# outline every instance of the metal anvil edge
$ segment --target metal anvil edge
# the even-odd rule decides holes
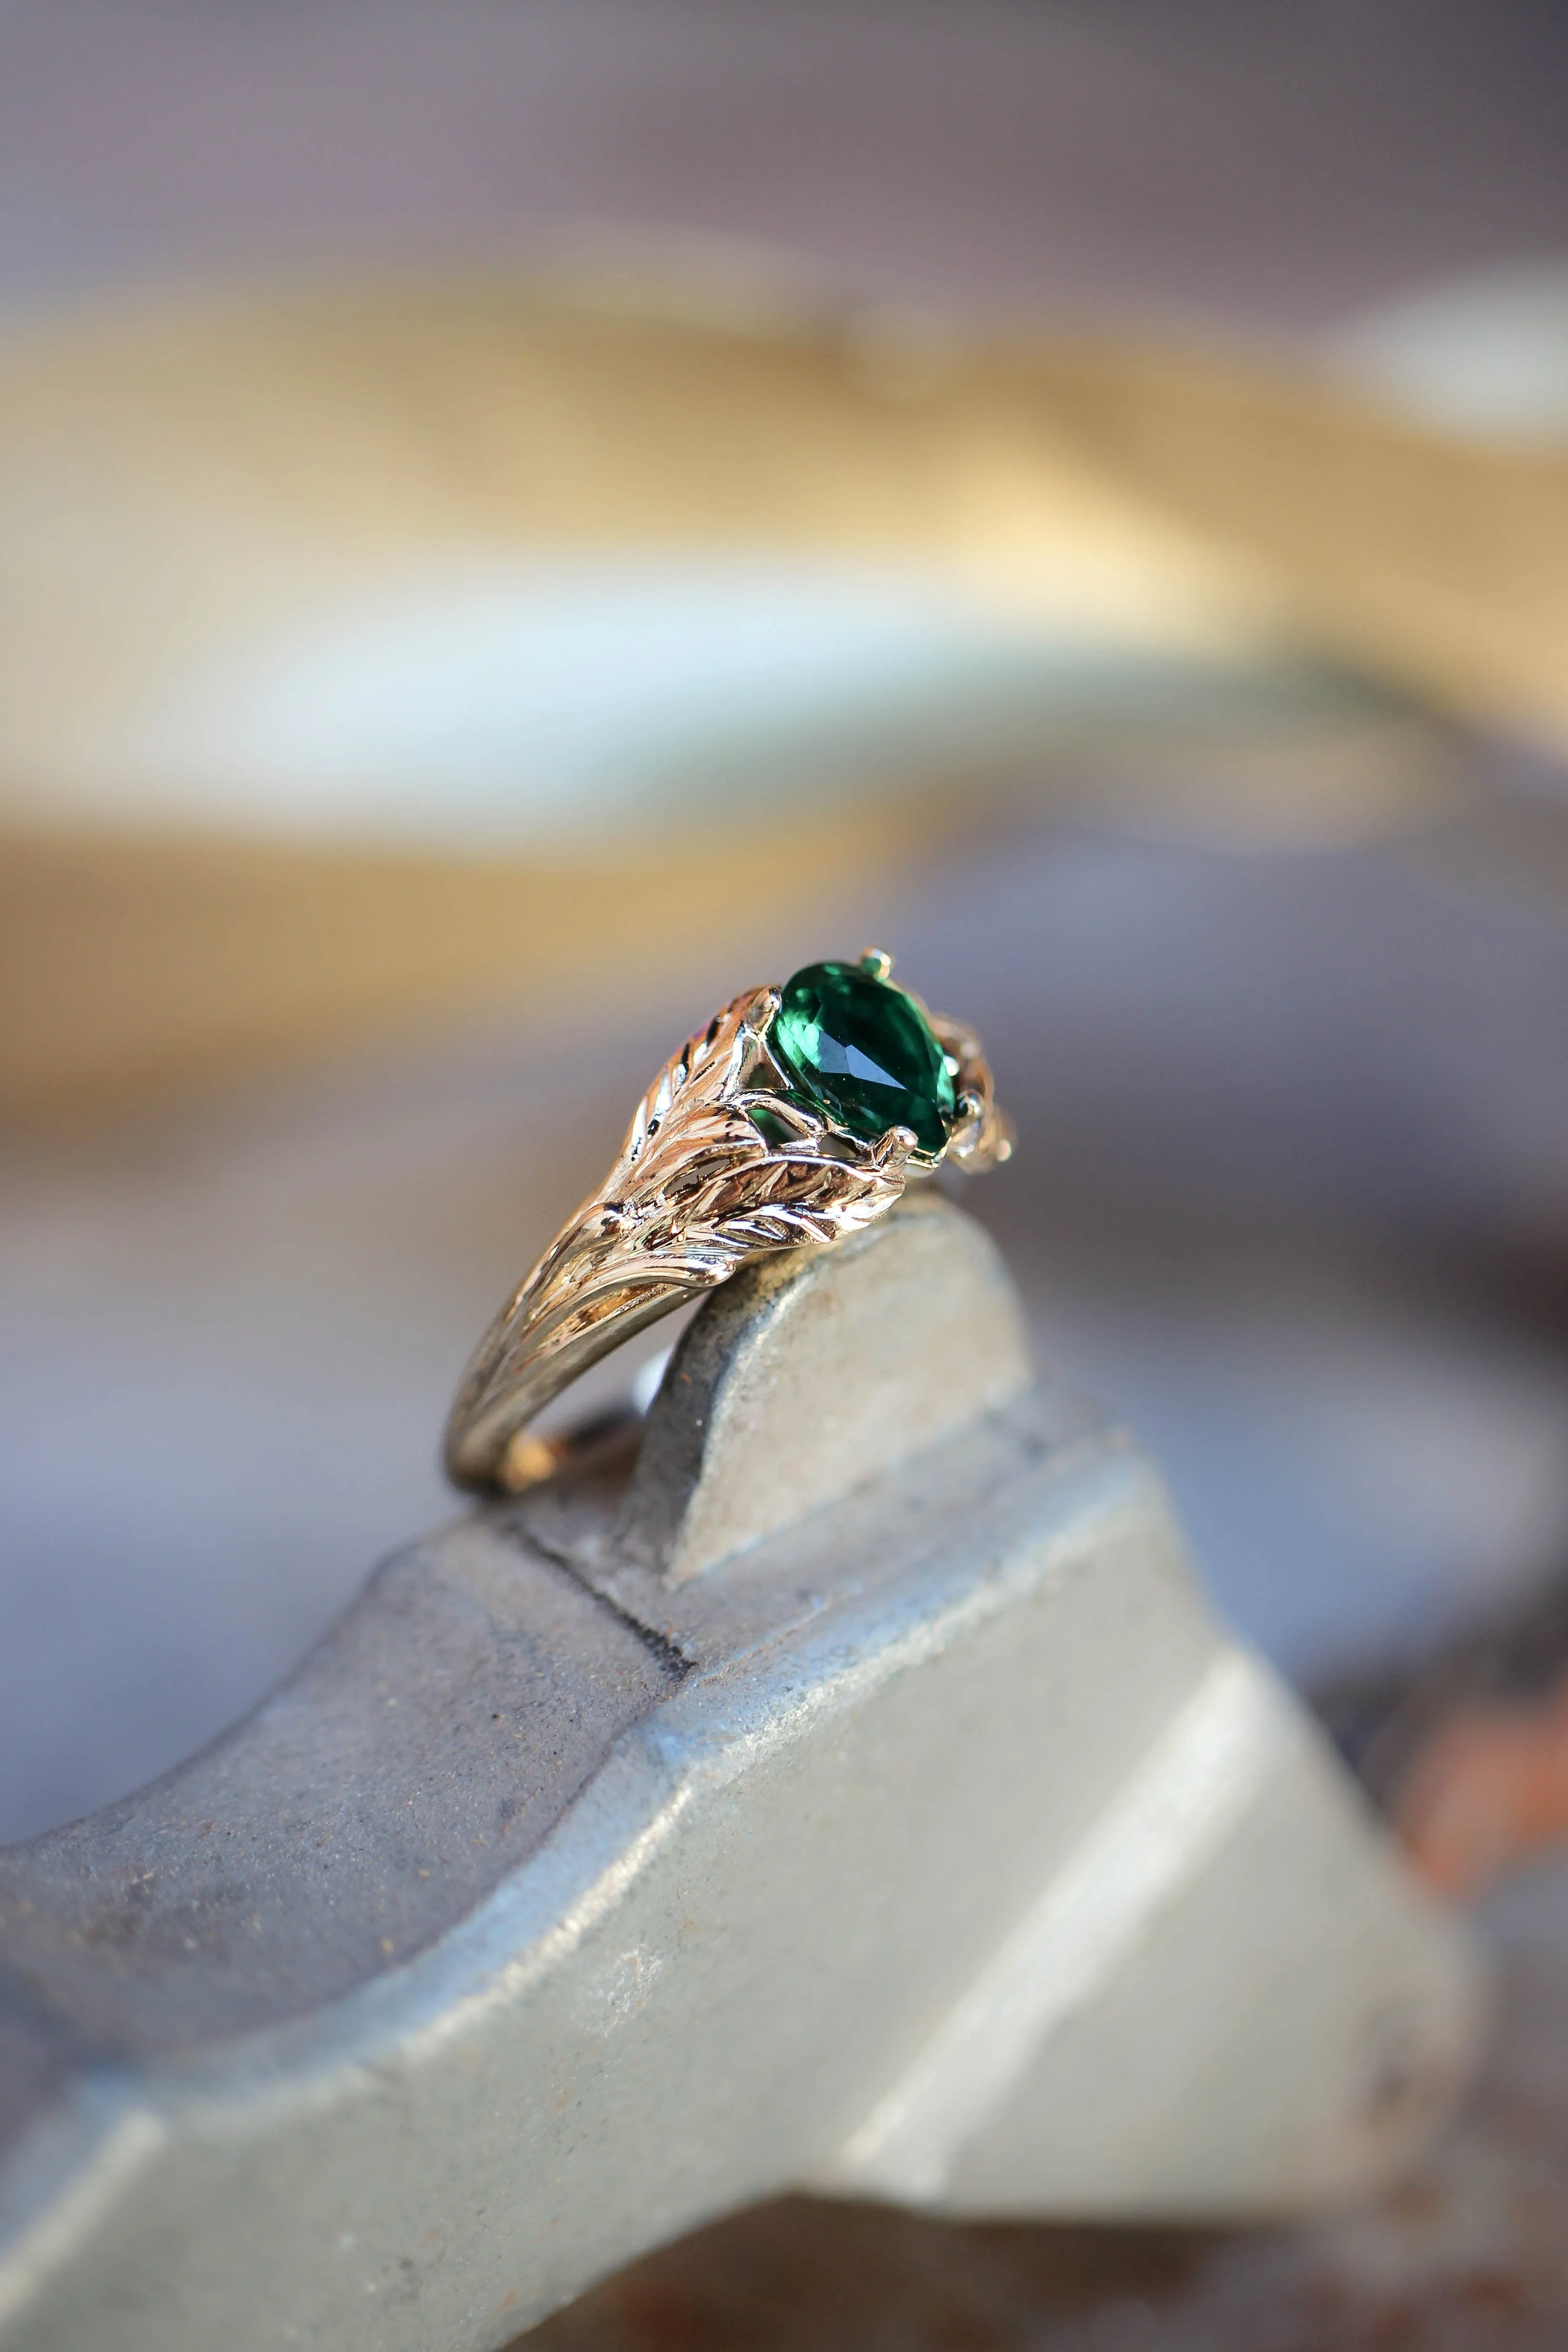
[[[1216,1625],[1189,1576],[1159,1479],[1123,1433],[1030,1371],[1013,1288],[982,1230],[932,1199],[831,1250],[800,1252],[737,1277],[689,1325],[631,1458],[599,1458],[396,1555],[293,1678],[228,1736],[152,1788],[70,1828],[0,1853],[0,2352],[245,2352],[288,2345],[368,2352],[493,2347],[636,2253],[727,2209],[795,2186],[969,2215],[1232,2220],[1287,2215],[1355,2195],[1405,2164],[1452,2105],[1473,2063],[1484,2009],[1479,1964],[1460,1927],[1420,1896],[1321,1736],[1270,1672]]]

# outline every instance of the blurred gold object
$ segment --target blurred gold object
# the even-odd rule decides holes
[[[1125,494],[1199,536],[1206,548],[1253,569],[1273,595],[1276,622],[1300,642],[1352,661],[1460,719],[1532,740],[1562,760],[1568,750],[1568,448],[1511,448],[1449,436],[1355,396],[1310,369],[1200,352],[1130,348],[1044,353],[1027,365],[1056,423],[1089,464],[1112,475]]]
[[[752,908],[803,903],[826,875],[824,856],[736,811],[722,850],[699,819],[542,843],[392,842],[354,824],[263,824],[226,799],[220,732],[207,799],[172,803],[163,786],[175,713],[198,706],[247,646],[310,631],[390,578],[440,581],[454,564],[515,557],[603,562],[686,553],[912,566],[1020,629],[1086,628],[1143,656],[1224,667],[1331,656],[1453,714],[1568,746],[1568,461],[1445,441],[1280,365],[1151,349],[986,341],[876,316],[813,323],[479,282],[289,294],[96,316],[15,337],[0,354],[0,807],[5,829],[0,1103],[57,1104],[355,1034],[516,990],[548,990],[567,966],[605,988],[689,951],[671,909],[722,907],[717,868],[745,869]],[[923,797],[892,818],[894,779],[833,815],[832,871],[845,892],[929,825],[975,761],[910,773]],[[1353,762],[1346,782],[1313,757],[1272,781],[1244,749],[1236,768],[1300,802],[1384,788]],[[1394,801],[1426,788],[1394,761]]]
[[[744,825],[719,843],[605,848],[592,857],[469,858],[153,832],[16,829],[0,837],[0,1109],[54,1119],[128,1102],[153,1087],[333,1051],[386,1034],[434,1034],[472,1010],[521,999],[543,1017],[571,1000],[578,1013],[614,1009],[636,967],[646,983],[679,982],[716,952],[743,953],[757,929],[759,898],[773,914],[818,919],[845,904],[854,880],[889,870],[935,835],[933,821],[915,810],[893,842],[879,811],[848,809],[838,823],[835,873],[826,876],[812,839],[763,843]]]

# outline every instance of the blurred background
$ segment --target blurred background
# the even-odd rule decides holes
[[[885,936],[912,985],[982,1024],[1021,1124],[1015,1167],[969,1197],[1005,1238],[1050,1357],[1125,1411],[1163,1461],[1218,1600],[1299,1678],[1385,1664],[1568,1567],[1568,34],[1550,10],[1482,5],[826,5],[816,0],[212,8],[170,0],[11,0],[0,14],[0,1096],[5,1111],[0,1834],[53,1824],[163,1769],[259,1696],[343,1605],[380,1549],[446,1511],[434,1441],[462,1356],[498,1297],[605,1163],[645,1070],[739,983]]]
[[[0,11],[0,1251],[1,1255],[0,1835],[46,1828],[167,1767],[276,1682],[394,1540],[447,1511],[434,1443],[467,1343],[609,1156],[646,1068],[741,982],[886,938],[912,986],[980,1023],[1024,1134],[1014,1169],[970,1197],[1006,1242],[1049,1358],[1119,1405],[1163,1459],[1216,1600],[1303,1683],[1385,1671],[1568,1570],[1568,29],[1529,5],[1103,5],[666,0],[199,7],[174,0],[9,0]]]
[[[1414,1685],[1503,1626],[1545,1687],[1568,1561],[1568,19],[1535,0],[0,0],[0,1838],[26,1835],[118,1795],[213,1736],[300,1658],[390,1544],[447,1513],[435,1443],[465,1352],[505,1290],[610,1159],[637,1087],[671,1043],[745,982],[883,940],[911,986],[982,1027],[1021,1131],[1014,1166],[966,1197],[1005,1242],[1047,1358],[1125,1413],[1166,1468],[1209,1589],[1354,1744],[1368,1693]]]

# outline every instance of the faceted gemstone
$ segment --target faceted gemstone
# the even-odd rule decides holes
[[[912,1130],[921,1151],[933,1155],[942,1150],[955,1109],[955,1090],[942,1048],[915,1002],[889,981],[875,979],[855,964],[829,961],[804,967],[786,982],[768,1041],[780,1066],[810,1104],[854,1136],[872,1141],[900,1124]]]

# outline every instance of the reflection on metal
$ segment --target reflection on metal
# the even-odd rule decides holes
[[[1460,1934],[1408,1885],[1334,1760],[1285,1694],[1214,1624],[1185,1572],[1159,1484],[1124,1436],[1028,1373],[1012,1289],[979,1229],[931,1198],[834,1247],[762,1264],[713,1296],[672,1358],[635,1460],[608,1449],[394,1559],[293,1681],[226,1739],[138,1798],[0,1857],[0,2346],[177,2352],[298,2344],[378,2352],[495,2347],[608,2269],[700,2220],[795,2184],[971,2212],[1233,2217],[1288,2213],[1354,2192],[1406,2161],[1465,2080],[1477,2033],[1477,1976]]]
[[[982,1044],[966,1024],[921,1008],[955,1087],[953,1118],[922,1150],[913,1129],[893,1125],[875,1139],[861,1135],[794,1091],[768,1041],[782,999],[779,986],[747,988],[671,1055],[641,1097],[617,1160],[492,1321],[471,1360],[448,1421],[443,1454],[449,1475],[458,1486],[519,1492],[551,1467],[551,1453],[525,1425],[550,1401],[631,1336],[762,1256],[833,1242],[873,1223],[903,1197],[906,1185],[942,1165],[982,1173],[1012,1155],[1013,1125],[998,1106]],[[859,965],[885,981],[893,963],[886,950],[867,950]]]
[[[940,2200],[951,2185],[953,2156],[975,2138],[1021,2073],[1121,1959],[1132,1951],[1174,1895],[1220,1848],[1272,1773],[1295,1758],[1300,1726],[1279,1706],[1273,1687],[1250,1659],[1232,1651],[1217,1659],[1120,1794],[991,1958],[900,2078],[847,2144],[835,2170],[839,2183],[916,2201]]]

